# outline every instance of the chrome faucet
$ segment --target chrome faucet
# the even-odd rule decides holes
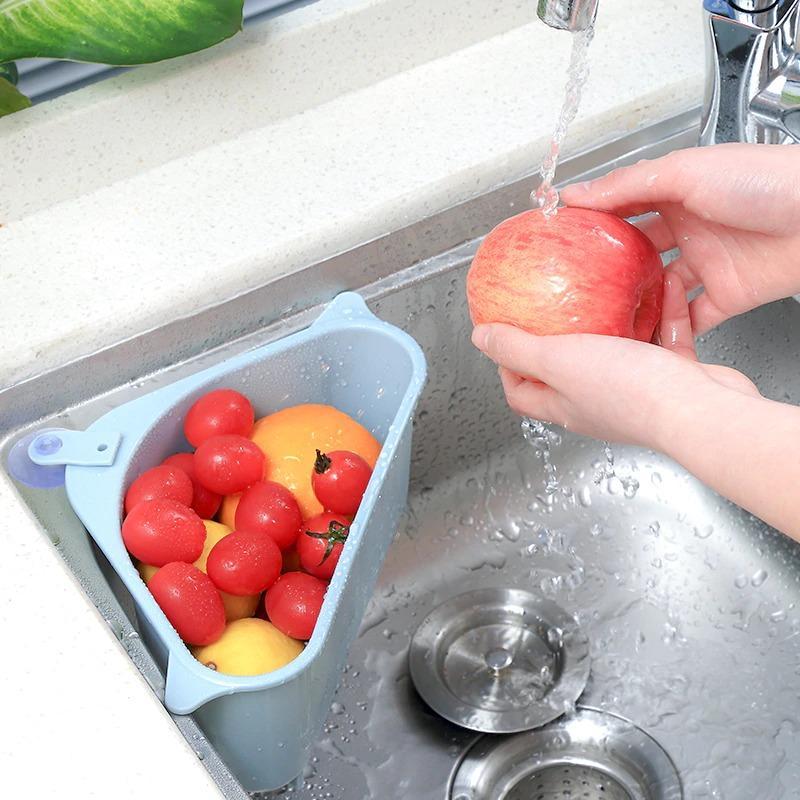
[[[706,85],[700,143],[704,145],[725,142],[800,143],[800,0],[703,0],[706,18],[707,64]],[[559,29],[579,31],[591,25],[597,12],[598,0],[538,0],[538,15],[546,24]]]
[[[554,28],[576,32],[584,30],[593,24],[597,12],[598,0],[539,0],[537,11],[539,18],[550,26]]]

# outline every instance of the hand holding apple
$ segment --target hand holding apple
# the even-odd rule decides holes
[[[610,213],[567,207],[548,219],[540,210],[528,211],[506,220],[489,233],[476,254],[467,279],[467,296],[473,324],[497,322],[510,324],[537,335],[593,333],[650,341],[661,314],[663,268],[657,250],[647,237],[633,225]]]
[[[507,324],[478,325],[473,333],[473,343],[501,367],[500,374],[508,404],[518,414],[561,425],[575,432],[607,440],[659,449],[670,454],[677,441],[691,440],[692,431],[707,424],[709,414],[718,413],[730,397],[759,396],[756,388],[743,374],[724,366],[703,364],[696,360],[685,289],[678,275],[668,276],[664,294],[664,312],[659,331],[663,346],[617,337],[581,334],[575,335],[535,336]]]

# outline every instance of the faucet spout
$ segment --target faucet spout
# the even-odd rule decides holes
[[[539,18],[548,25],[553,28],[575,32],[586,30],[594,23],[598,5],[598,0],[539,0],[537,11]]]

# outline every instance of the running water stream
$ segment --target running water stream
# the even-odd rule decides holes
[[[558,164],[560,153],[570,125],[578,114],[583,90],[589,75],[588,51],[594,36],[594,28],[590,27],[573,35],[573,40],[564,100],[550,146],[540,168],[541,182],[539,186],[531,195],[533,205],[541,208],[547,217],[556,215],[559,199],[558,191],[553,184]]]
[[[570,125],[576,117],[579,109],[583,90],[589,75],[588,50],[594,37],[594,27],[590,25],[588,29],[574,33],[564,100],[550,144],[539,171],[541,178],[540,184],[531,194],[531,204],[541,209],[548,219],[557,213],[559,195],[554,183],[561,150]],[[545,472],[545,489],[550,495],[558,489],[559,481],[556,468],[551,459],[551,446],[558,443],[559,437],[543,423],[537,420],[525,419],[522,424],[525,437],[535,448],[542,459]]]

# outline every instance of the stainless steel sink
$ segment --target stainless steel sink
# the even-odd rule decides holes
[[[494,367],[470,347],[463,285],[466,269],[480,237],[500,219],[524,207],[531,187],[529,177],[254,292],[0,393],[0,423],[5,451],[26,430],[48,424],[82,427],[115,404],[228,355],[307,324],[319,303],[343,288],[360,289],[380,316],[408,330],[428,352],[431,376],[416,421],[410,507],[387,560],[325,728],[304,778],[281,793],[308,800],[327,798],[445,800],[454,771],[478,737],[437,718],[418,698],[408,678],[407,649],[415,628],[435,605],[456,594],[481,587],[517,587],[543,594],[576,615],[591,641],[592,673],[580,704],[624,717],[651,735],[677,766],[686,799],[800,798],[800,548],[745,512],[722,499],[661,454],[616,446],[611,456],[600,442],[554,433],[549,443],[559,486],[547,492],[540,445],[523,439],[519,422],[504,405]],[[745,370],[768,397],[800,403],[800,304],[784,300],[732,321],[702,340],[702,356]],[[157,693],[163,690],[163,678],[137,635],[133,606],[67,505],[63,492],[19,489],[21,495]],[[614,165],[694,143],[698,115],[691,113],[603,145],[564,163],[561,179],[605,171]],[[193,718],[175,719],[229,799],[245,796],[235,777],[207,744]]]

